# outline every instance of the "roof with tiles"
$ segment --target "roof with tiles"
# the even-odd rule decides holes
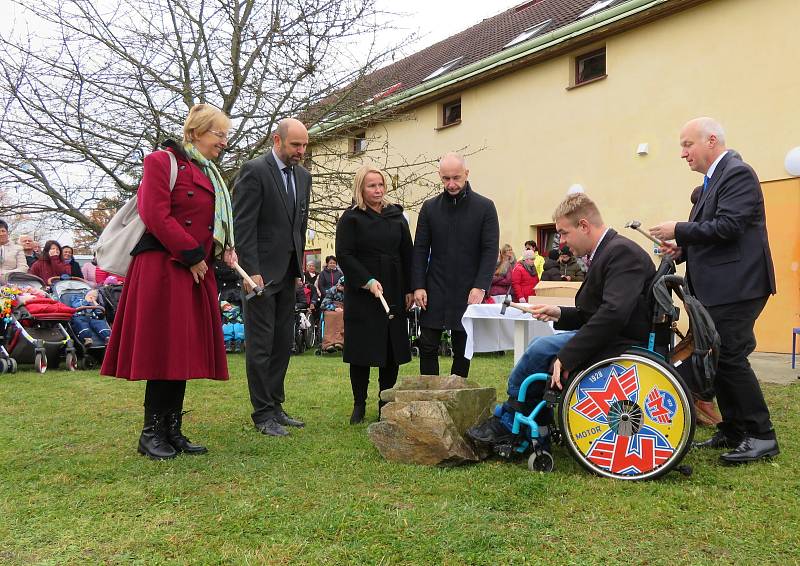
[[[623,2],[622,0],[531,0],[486,19],[471,27],[388,66],[374,72],[366,79],[377,95],[400,83],[393,92],[398,92],[412,88],[424,82],[431,74],[456,58],[461,58],[444,72],[450,72],[500,52],[513,40],[530,28],[548,22],[525,40],[550,32]],[[598,8],[590,14],[582,15],[596,4]]]

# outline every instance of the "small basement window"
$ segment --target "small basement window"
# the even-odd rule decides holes
[[[354,134],[353,140],[352,151],[353,154],[357,154],[365,152],[367,148],[366,131],[361,131]]]
[[[606,50],[604,46],[603,48],[581,55],[575,57],[575,64],[574,87],[606,76]]]
[[[461,122],[461,99],[459,98],[442,104],[441,123],[440,127],[444,127],[457,124]]]

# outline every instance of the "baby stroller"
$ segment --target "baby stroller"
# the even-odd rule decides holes
[[[78,367],[83,370],[91,369],[102,364],[106,349],[105,340],[94,340],[90,343],[81,338],[79,329],[75,327],[73,317],[67,327],[73,340],[78,357]],[[80,278],[63,279],[53,280],[51,284],[51,293],[53,298],[70,307],[76,298],[83,299],[92,288],[88,282]],[[85,317],[94,320],[105,320],[106,308],[99,306],[81,306],[76,308],[76,315]],[[92,333],[86,328],[87,332]]]
[[[99,295],[99,304],[105,308],[105,317],[109,325],[113,324],[114,318],[117,311],[123,288],[123,283],[118,283],[116,284],[108,284],[97,287]]]
[[[32,364],[40,375],[46,372],[49,362],[52,367],[58,368],[63,350],[65,355],[67,369],[74,372],[78,366],[78,360],[72,337],[64,327],[64,323],[68,323],[75,310],[51,299],[47,298],[31,301],[23,305],[18,305],[12,309],[10,322],[6,326],[4,340],[8,355],[19,363]],[[44,290],[45,284],[39,277],[25,273],[11,273],[8,277],[8,286],[22,289],[29,287],[38,290]]]
[[[16,373],[18,366],[16,360],[10,356],[7,349],[5,340],[7,326],[13,322],[12,309],[15,304],[16,298],[16,294],[12,292],[10,288],[2,287],[0,290],[0,374],[5,373]]]

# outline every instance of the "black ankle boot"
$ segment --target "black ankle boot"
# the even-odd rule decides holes
[[[363,422],[365,417],[366,405],[365,403],[354,403],[354,406],[352,414],[350,418],[350,424],[352,425],[359,424]]]
[[[151,458],[159,460],[175,458],[177,453],[166,437],[166,430],[165,415],[157,413],[149,409],[145,408],[144,425],[140,437],[138,445],[138,452]]]
[[[167,435],[167,439],[169,443],[176,451],[191,455],[205,454],[209,451],[205,446],[194,444],[185,436],[181,432],[183,411],[179,408],[171,411],[166,415]]]

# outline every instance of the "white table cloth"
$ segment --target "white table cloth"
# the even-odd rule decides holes
[[[531,340],[535,337],[554,334],[552,324],[533,319],[531,315],[514,308],[508,307],[504,315],[500,314],[502,304],[478,304],[468,306],[462,318],[462,323],[467,334],[465,357],[470,360],[475,352],[493,352],[514,349],[514,363],[519,360]]]

